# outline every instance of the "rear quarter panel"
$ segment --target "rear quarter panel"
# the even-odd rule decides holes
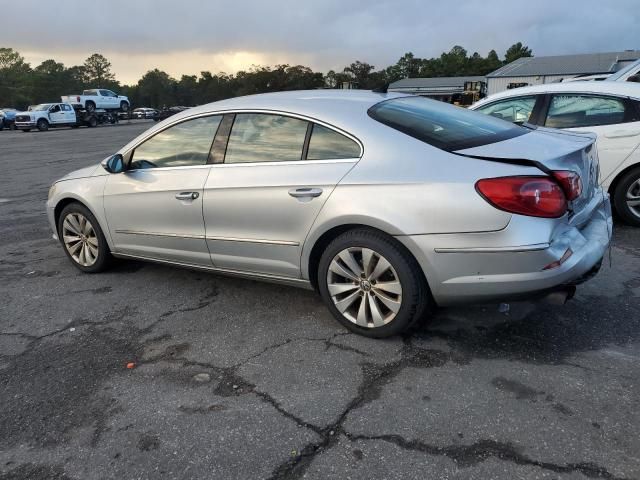
[[[335,189],[317,218],[304,245],[302,263],[303,276],[308,273],[306,266],[313,245],[326,232],[332,228],[347,224],[358,224],[376,228],[394,236],[441,234],[452,234],[466,232],[491,232],[505,230],[513,215],[490,206],[475,190],[475,183],[482,178],[515,175],[541,175],[540,171],[534,168],[467,158],[440,150],[370,119],[365,139],[360,135],[365,147],[363,158],[345,177]]]

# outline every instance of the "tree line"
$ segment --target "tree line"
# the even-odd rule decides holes
[[[338,88],[346,82],[363,89],[370,89],[404,78],[485,75],[518,58],[532,56],[532,50],[518,41],[507,50],[502,60],[493,49],[484,57],[475,52],[471,55],[462,46],[456,46],[434,58],[419,58],[410,52],[405,54],[393,65],[377,71],[374,65],[358,60],[338,71],[332,70],[326,73],[316,72],[307,66],[297,65],[254,66],[235,74],[203,72],[198,75],[182,75],[179,80],[158,69],[149,70],[135,85],[120,85],[111,69],[111,63],[102,55],[97,53],[90,55],[82,65],[67,67],[51,58],[32,68],[19,53],[11,48],[0,48],[0,107],[26,108],[28,105],[58,100],[61,95],[79,93],[86,88],[106,88],[128,96],[134,106],[160,107],[174,105],[192,106],[242,95],[287,90],[327,88]]]

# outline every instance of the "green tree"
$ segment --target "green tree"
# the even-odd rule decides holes
[[[524,45],[520,42],[517,43],[508,48],[505,55],[505,64],[511,63],[517,59],[523,57],[532,57],[533,55],[531,49]]]
[[[10,48],[0,48],[0,107],[14,107],[23,108],[27,106],[31,100],[31,90],[29,82],[29,76],[31,72],[31,67],[18,52]]]
[[[157,69],[147,71],[137,84],[137,97],[135,97],[135,104],[148,107],[157,107],[170,106],[176,104],[176,91],[174,87],[177,82],[165,72]]]
[[[117,83],[115,79],[115,75],[111,72],[111,64],[105,56],[95,53],[85,60],[83,67],[84,82],[88,85],[100,88],[110,88],[117,87]]]
[[[365,62],[361,62],[358,60],[344,68],[343,72],[351,75],[351,79],[357,83],[360,89],[369,89],[378,85],[372,85],[372,82],[370,80],[370,76],[375,67],[372,65]]]

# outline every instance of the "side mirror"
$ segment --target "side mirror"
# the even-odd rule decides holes
[[[627,78],[627,81],[630,82],[640,83],[640,74],[634,74]]]
[[[122,173],[124,170],[124,162],[122,154],[116,154],[106,159],[101,162],[101,166],[108,172],[113,174]]]

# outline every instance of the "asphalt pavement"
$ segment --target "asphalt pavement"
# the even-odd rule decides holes
[[[44,206],[50,184],[67,172],[99,161],[154,124],[148,120],[90,129],[62,129],[41,133],[0,131],[0,480],[183,479],[640,479],[640,231],[616,222],[611,258],[596,277],[578,289],[576,297],[564,307],[528,302],[512,303],[506,312],[496,304],[440,309],[431,322],[409,336],[374,341],[347,332],[333,319],[314,292],[133,261],[119,262],[108,273],[89,275],[76,271],[50,233]]]

